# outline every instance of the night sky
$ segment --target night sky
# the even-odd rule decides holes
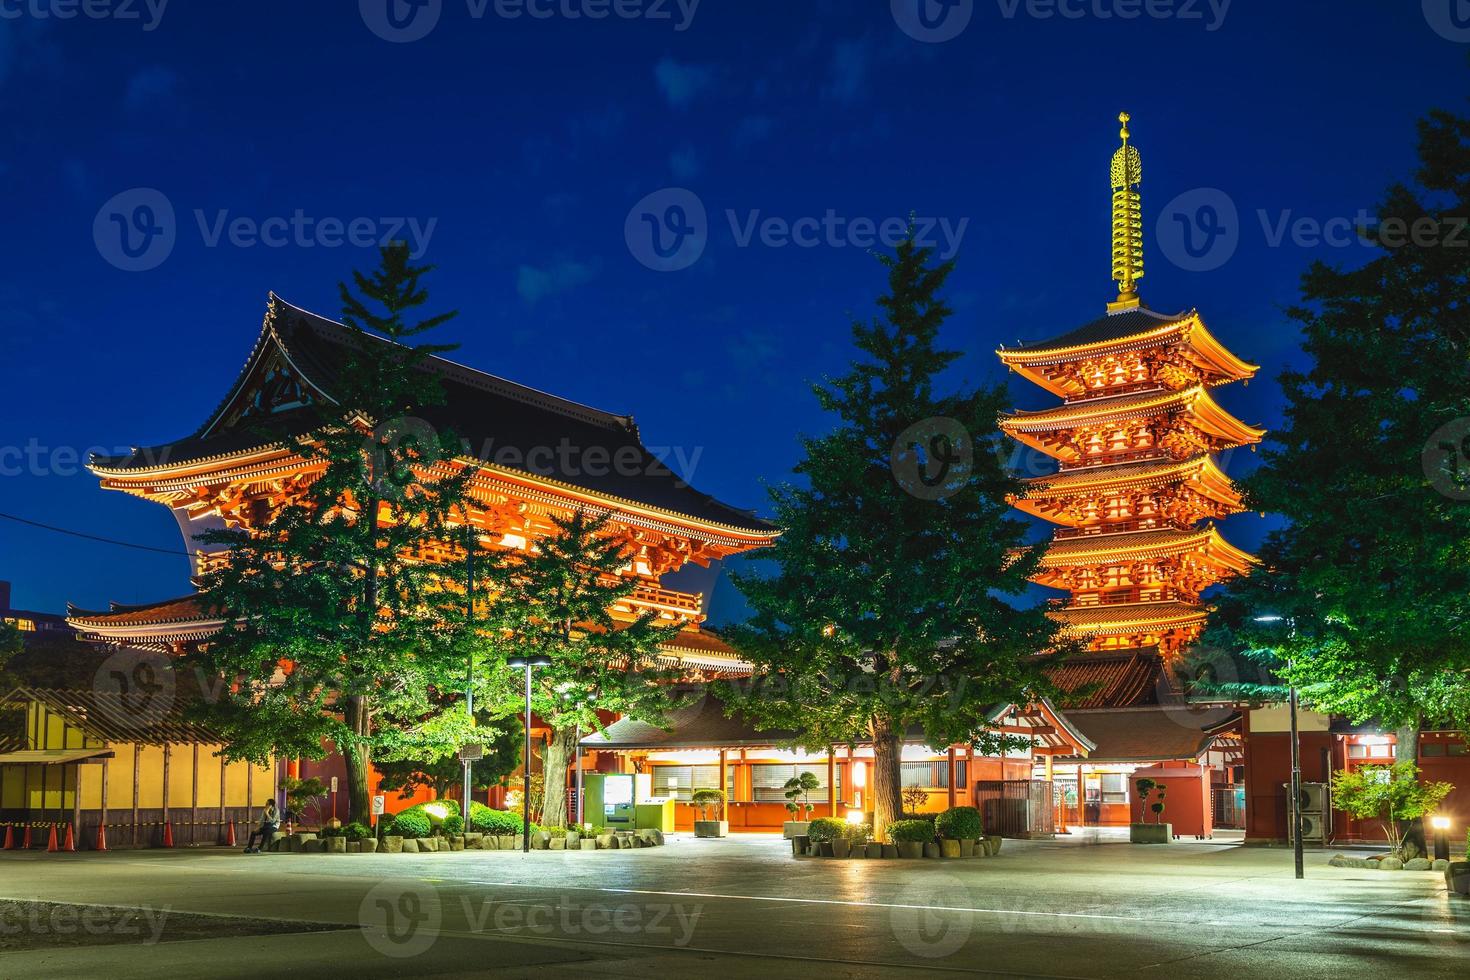
[[[496,0],[433,0],[412,19],[387,20],[386,0],[224,3],[90,1],[115,16],[60,18],[67,0],[0,0],[0,322],[6,366],[0,392],[0,511],[164,549],[183,545],[165,508],[101,489],[77,461],[90,448],[156,444],[193,432],[227,391],[259,330],[268,291],[335,318],[338,281],[377,260],[367,241],[395,233],[425,247],[433,306],[462,311],[444,331],[460,362],[637,419],[647,444],[681,448],[695,486],[735,505],[767,511],[764,484],[785,478],[797,456],[796,434],[825,429],[808,382],[843,370],[850,355],[849,315],[870,316],[883,279],[859,232],[911,212],[933,221],[940,250],[959,238],[946,343],[965,352],[950,384],[1001,380],[995,347],[1059,334],[1099,315],[1115,291],[1109,279],[1107,166],[1125,108],[1145,164],[1146,303],[1166,313],[1198,306],[1216,334],[1263,373],[1219,395],[1245,421],[1274,426],[1280,419],[1279,369],[1302,358],[1284,309],[1311,259],[1354,265],[1370,254],[1339,231],[1414,167],[1415,119],[1434,106],[1459,110],[1470,87],[1470,35],[1448,18],[1454,0],[1241,0],[1231,3],[1094,0],[1056,3],[964,0],[922,40],[912,2],[761,2],[644,0],[536,0],[548,18],[498,16]],[[189,591],[186,560],[92,543],[0,521],[0,577],[15,581],[15,606],[45,610],[161,599]],[[689,190],[707,212],[705,250],[686,268],[662,271],[629,213],[644,196],[672,188]],[[762,221],[826,220],[836,230],[808,248],[760,231]],[[139,216],[138,204],[153,204],[150,237],[131,227],[131,258],[110,215]],[[1228,536],[1249,548],[1268,524],[1248,514],[1229,521]],[[1055,399],[1015,379],[1016,405],[1041,408]],[[1337,221],[1337,245],[1314,244],[1311,227]],[[276,230],[285,218],[286,240],[258,241],[248,229]],[[328,219],[357,226],[359,244],[344,241]],[[646,16],[569,17],[606,9]],[[1237,475],[1250,466],[1243,451],[1228,462]],[[716,615],[734,608],[722,585]],[[1132,9],[1175,14],[1123,19]]]

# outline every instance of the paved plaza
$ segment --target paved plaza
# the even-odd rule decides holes
[[[219,849],[66,854],[0,852],[0,977],[255,977],[348,970],[360,976],[760,976],[886,977],[965,974],[1004,977],[1320,978],[1463,977],[1470,958],[1470,903],[1447,897],[1441,875],[1330,868],[1327,853],[1309,853],[1307,881],[1292,880],[1290,851],[1204,842],[1140,848],[1101,835],[1088,842],[1007,842],[997,858],[947,862],[792,860],[786,842],[765,835],[702,841],[676,834],[665,848],[573,854],[478,852],[409,855],[243,854]]]

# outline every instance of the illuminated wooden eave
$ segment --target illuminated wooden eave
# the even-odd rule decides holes
[[[1162,460],[1149,462],[1116,464],[1063,471],[1057,474],[1024,480],[1027,487],[1021,497],[1011,502],[1067,500],[1081,495],[1104,494],[1119,494],[1156,489],[1186,481],[1193,482],[1196,490],[1214,499],[1239,503],[1238,491],[1233,482],[1219,467],[1212,454],[1203,454],[1181,461]]]
[[[1203,625],[1208,617],[1208,611],[1202,607],[1182,602],[1146,602],[1136,603],[1079,607],[1050,611],[1047,615],[1062,626],[1067,635],[1078,637],[1090,637],[1144,633],[1157,633]]]
[[[1096,566],[1155,560],[1191,553],[1224,571],[1242,574],[1258,564],[1254,556],[1230,544],[1212,524],[1199,530],[1187,531],[1173,528],[1125,532],[1059,540],[1050,545],[1040,564],[1043,569]]]
[[[1246,445],[1260,442],[1267,430],[1243,423],[1219,405],[1204,386],[1197,385],[1175,391],[1157,390],[1086,399],[1038,411],[1020,411],[1000,417],[999,426],[1008,436],[1042,447],[1036,436],[1067,432],[1082,428],[1141,421],[1165,415],[1183,414],[1198,428],[1232,445]]]

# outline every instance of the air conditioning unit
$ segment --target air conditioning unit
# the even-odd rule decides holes
[[[1322,844],[1326,842],[1330,817],[1326,814],[1302,812],[1301,816],[1302,838],[1303,843]],[[1294,828],[1289,814],[1288,817],[1288,842],[1294,842]]]
[[[1299,784],[1300,800],[1300,807],[1303,814],[1328,814],[1330,810],[1330,803],[1329,784],[1320,782],[1303,782]],[[1282,786],[1286,790],[1288,802],[1290,799],[1290,784],[1286,783]]]

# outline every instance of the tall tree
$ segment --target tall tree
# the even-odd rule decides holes
[[[546,789],[542,821],[547,826],[567,825],[565,774],[575,755],[577,733],[588,734],[603,729],[602,714],[615,713],[658,724],[679,704],[678,672],[659,667],[657,646],[679,627],[658,625],[656,614],[648,611],[627,622],[614,618],[614,607],[627,604],[638,583],[620,574],[628,560],[621,546],[607,534],[608,519],[578,511],[565,518],[552,516],[555,531],[536,540],[534,550],[508,559],[497,573],[496,646],[505,656],[546,657],[551,665],[533,670],[532,710],[552,729],[544,757]],[[517,700],[511,699],[501,710],[514,712]]]
[[[410,793],[420,788],[428,788],[439,798],[455,795],[463,784],[463,764],[456,753],[435,757],[431,756],[420,759],[386,760],[379,758],[374,760],[374,767],[382,777],[378,787],[384,791],[402,791]],[[490,713],[477,711],[477,722],[482,731],[496,731],[493,741],[483,745],[484,755],[471,764],[471,789],[481,791],[497,784],[520,765],[523,740],[523,730],[517,716],[513,712],[504,717],[492,717]]]
[[[217,531],[201,536],[206,543],[228,547],[227,559],[203,578],[202,598],[228,620],[218,638],[193,655],[204,671],[230,681],[207,709],[211,723],[227,738],[227,756],[261,761],[273,753],[320,757],[325,739],[345,756],[351,816],[365,822],[369,817],[369,763],[375,751],[422,753],[427,742],[439,756],[468,741],[489,740],[489,733],[477,732],[462,706],[446,710],[442,693],[464,689],[467,658],[477,644],[464,627],[457,565],[435,565],[423,557],[446,552],[457,538],[453,524],[468,496],[466,471],[431,472],[431,464],[461,453],[454,434],[434,431],[415,414],[444,398],[436,380],[423,366],[430,356],[453,348],[423,343],[421,337],[454,316],[448,313],[413,319],[428,297],[419,280],[429,267],[411,265],[407,248],[396,243],[381,250],[381,267],[370,274],[354,273],[356,292],[342,284],[343,320],[353,339],[331,403],[318,403],[305,436],[280,436],[280,443],[300,453],[319,470],[255,532]]]
[[[1280,378],[1287,400],[1286,423],[1245,485],[1250,507],[1284,516],[1290,525],[1270,535],[1261,553],[1265,570],[1231,586],[1211,624],[1217,638],[1250,651],[1269,666],[1277,683],[1296,683],[1311,706],[1361,722],[1372,718],[1397,729],[1402,759],[1415,759],[1420,727],[1426,720],[1470,722],[1470,365],[1470,120],[1436,111],[1419,124],[1419,167],[1414,184],[1393,185],[1363,238],[1377,250],[1368,262],[1346,270],[1315,263],[1303,277],[1303,303],[1290,313],[1300,326],[1310,367],[1285,371]]]
[[[833,432],[801,439],[805,457],[794,470],[803,482],[772,489],[776,523],[784,529],[774,549],[754,556],[774,564],[774,573],[735,577],[755,615],[731,637],[758,668],[751,686],[721,685],[721,695],[765,726],[795,727],[814,750],[836,743],[872,743],[875,752],[874,797],[877,835],[902,813],[899,747],[911,728],[918,727],[932,746],[968,742],[993,750],[1009,740],[987,729],[987,711],[998,702],[1026,699],[1047,687],[1037,653],[1056,646],[1055,625],[1038,609],[1017,609],[1002,597],[1021,593],[1039,558],[1040,548],[1021,548],[1028,526],[1013,515],[1006,498],[1021,487],[1003,469],[995,421],[1009,401],[1004,385],[937,395],[935,378],[961,355],[938,347],[939,328],[951,311],[939,295],[954,263],[930,264],[930,250],[918,247],[909,235],[893,256],[882,256],[889,292],[877,299],[881,317],[851,325],[859,356],[845,376],[813,387],[821,406],[838,417]]]

